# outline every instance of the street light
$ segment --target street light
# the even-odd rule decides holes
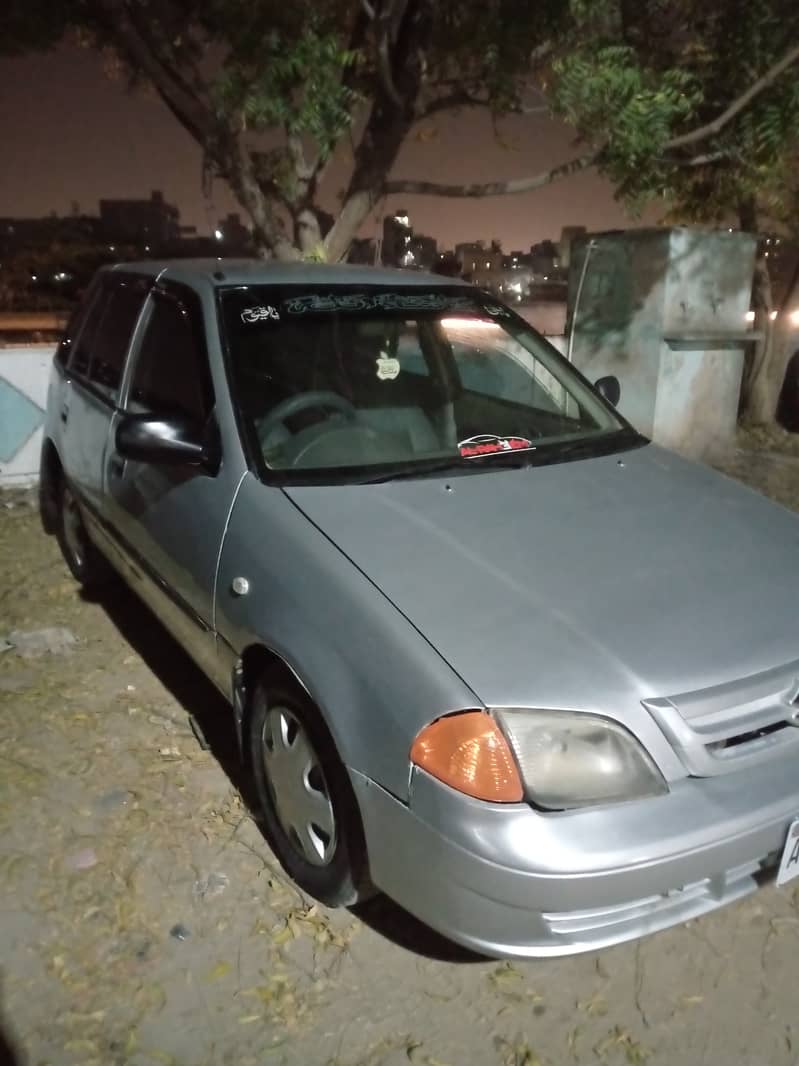
[[[221,229],[217,228],[214,232],[214,236],[216,240],[221,241],[224,235]]]

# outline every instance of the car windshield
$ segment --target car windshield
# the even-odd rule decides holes
[[[294,286],[242,286],[221,292],[220,307],[233,396],[244,433],[265,477],[277,474],[280,480],[385,480],[449,469],[470,472],[601,452],[629,437],[629,429],[584,383],[557,351],[520,319],[488,296],[463,287],[386,286],[317,288]]]

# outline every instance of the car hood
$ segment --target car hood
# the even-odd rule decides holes
[[[610,714],[642,699],[691,691],[749,675],[799,659],[799,517],[728,478],[652,445],[609,456],[520,469],[362,485],[290,487],[289,497],[404,614],[486,705],[591,709]]]

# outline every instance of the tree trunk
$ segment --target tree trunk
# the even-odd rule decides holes
[[[351,242],[375,205],[385,194],[386,179],[415,120],[416,106],[424,76],[425,64],[424,56],[431,29],[430,6],[417,0],[398,0],[391,16],[395,21],[393,32],[395,39],[390,52],[383,55],[383,76],[354,156],[354,167],[339,215],[325,240],[325,248],[328,258],[334,262],[345,258]]]
[[[799,293],[799,265],[796,270],[784,298],[776,321],[771,320],[772,300],[771,285],[764,257],[759,256],[756,265],[753,292],[755,307],[755,329],[763,331],[763,340],[756,342],[754,355],[744,380],[741,420],[747,424],[772,426],[776,421],[777,409],[789,359],[791,355],[793,335],[788,315]]]
[[[767,401],[764,388],[773,348],[775,330],[771,315],[773,301],[767,261],[762,251],[758,251],[754,269],[752,292],[752,302],[754,313],[754,333],[760,337],[753,342],[751,353],[744,368],[741,410],[742,420],[749,423],[760,423],[769,420],[761,415]]]
[[[752,285],[752,305],[754,312],[754,332],[758,337],[744,366],[740,412],[741,421],[750,424],[766,424],[774,420],[779,389],[769,413],[771,397],[771,369],[773,361],[775,330],[771,315],[773,304],[771,280],[764,248],[758,247],[755,261]],[[758,229],[757,209],[754,197],[748,197],[739,203],[738,212],[741,229],[756,236]]]

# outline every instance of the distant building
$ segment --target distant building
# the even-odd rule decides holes
[[[485,262],[485,242],[481,240],[471,242],[464,242],[455,245],[455,256],[460,264],[462,274],[471,276],[478,268],[481,261]]]
[[[252,240],[250,230],[242,223],[239,213],[229,213],[219,224],[214,235],[220,246],[220,254],[227,255],[246,255],[252,251]]]
[[[505,280],[505,257],[499,241],[493,240],[489,249],[481,248],[479,256],[473,255],[471,262],[475,264],[472,270],[464,270],[464,274],[476,285],[498,294],[502,292]]]
[[[413,258],[407,265],[420,269],[431,270],[437,259],[437,242],[435,238],[424,235],[415,235],[411,237],[410,252]]]
[[[100,199],[100,221],[104,239],[113,242],[126,242],[143,244],[155,247],[166,245],[179,239],[181,232],[179,221],[179,208],[166,202],[160,190],[154,190],[149,200]]]
[[[538,280],[548,280],[561,269],[560,247],[550,240],[544,240],[531,247],[528,259],[531,270]]]
[[[441,275],[456,278],[461,276],[461,265],[454,251],[445,251],[439,253],[432,268],[433,272]]]
[[[408,261],[411,254],[411,242],[413,235],[407,211],[401,210],[392,215],[384,217],[381,255],[383,265],[397,267],[413,265]]]
[[[72,244],[77,243],[94,243],[100,239],[100,222],[96,217],[75,214],[65,217],[53,215],[36,218],[0,218],[0,254],[9,255],[44,248],[56,243]]]
[[[434,238],[421,234],[414,234],[407,211],[399,210],[393,215],[384,217],[383,234],[381,249],[381,261],[382,265],[416,269],[431,269],[437,257],[437,243]]]
[[[560,263],[561,268],[565,271],[568,271],[571,259],[571,249],[573,244],[576,239],[585,236],[586,232],[586,226],[566,226],[562,228],[561,235],[558,247]]]

